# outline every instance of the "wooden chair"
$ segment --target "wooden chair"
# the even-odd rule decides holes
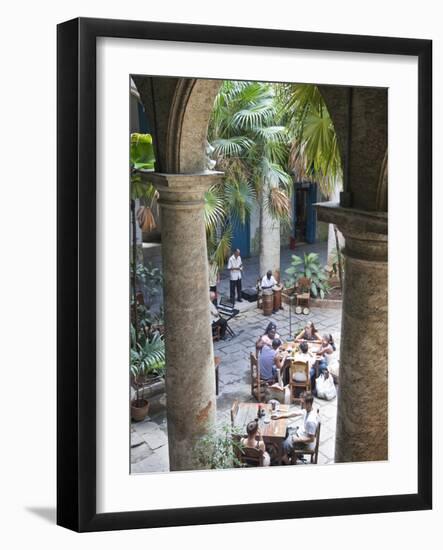
[[[296,393],[299,388],[302,391],[311,391],[310,372],[309,362],[296,361],[292,361],[290,365],[289,370],[289,381],[291,400],[293,403],[297,398]],[[294,380],[295,374],[302,374],[306,380],[303,381],[298,381]]]
[[[253,448],[247,447],[243,447],[239,456],[239,460],[247,467],[263,467],[264,459],[264,452],[260,449]]]
[[[315,442],[314,449],[310,450],[301,450],[303,451],[298,450],[294,451],[291,455],[291,461],[295,464],[297,457],[305,455],[310,455],[310,464],[318,464],[318,454],[320,437],[321,427],[321,421],[319,415],[319,409],[317,409],[317,413],[318,421],[315,436]]]
[[[272,385],[267,387],[266,391],[266,395],[268,399],[268,404],[271,399],[277,400],[280,404],[285,404],[286,398],[286,391],[289,386],[284,386],[278,383]]]
[[[227,324],[226,325],[226,330],[227,334],[231,337],[236,336],[229,324],[229,321],[239,314],[239,309],[233,307],[232,302],[228,301],[223,297],[222,297],[217,307],[219,313],[222,318],[226,320]]]
[[[235,419],[238,413],[239,405],[239,404],[238,400],[235,400],[232,405],[230,413],[231,417],[231,423],[232,427],[234,427]]]
[[[309,307],[311,280],[306,277],[302,277],[298,280],[297,287],[296,302],[296,306],[305,307]]]
[[[256,398],[258,402],[264,402],[266,389],[267,385],[265,381],[261,380],[260,375],[260,371],[256,355],[252,351],[250,354],[250,365],[251,387],[251,392],[252,396]]]
[[[212,340],[215,341],[219,341],[221,337],[221,327],[217,325],[212,325]]]

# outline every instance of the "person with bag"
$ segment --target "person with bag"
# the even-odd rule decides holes
[[[317,397],[328,401],[334,399],[337,395],[335,386],[332,375],[330,374],[328,370],[324,370],[316,380],[316,389]]]

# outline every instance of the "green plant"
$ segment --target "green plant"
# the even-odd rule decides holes
[[[139,170],[150,170],[154,169],[155,160],[152,136],[149,134],[131,133],[130,152],[130,161],[134,169]]]
[[[152,183],[143,181],[138,171],[153,171],[155,166],[155,159],[152,140],[152,136],[149,134],[132,133],[130,141],[130,170],[131,176],[130,203],[132,227],[132,265],[136,265],[137,259],[136,224],[136,218],[135,203],[137,199],[150,201],[150,206],[146,207],[142,207],[142,210],[149,210],[151,215],[147,218],[151,220],[148,224],[152,224],[152,214],[151,210],[154,200],[157,196],[157,192]],[[131,280],[132,308],[135,325],[137,325],[136,272],[132,269]],[[147,220],[146,212],[142,216],[143,220]]]
[[[133,384],[136,389],[137,395],[137,400],[139,400],[139,392],[149,375],[155,374],[159,376],[163,376],[165,372],[165,348],[164,341],[160,334],[154,333],[148,337],[143,334],[137,335],[134,325],[131,326],[130,372],[133,378]]]
[[[304,259],[293,254],[291,266],[284,272],[290,276],[287,282],[289,286],[297,284],[300,278],[307,278],[311,280],[311,285],[310,289],[303,289],[301,290],[309,291],[313,297],[317,297],[318,295],[323,299],[329,288],[327,281],[327,276],[322,267],[319,260],[318,254],[314,253],[304,253]]]
[[[340,152],[337,136],[325,102],[318,87],[311,84],[282,84],[277,88],[281,109],[282,121],[286,125],[292,141],[289,163],[298,180],[306,180],[317,181],[324,196],[329,198],[342,179],[342,170]]]
[[[157,331],[159,326],[164,326],[164,309],[161,305],[159,311],[153,312],[145,305],[141,304],[137,304],[137,319],[139,330],[146,336],[150,335]]]
[[[140,334],[136,342],[135,333],[135,327],[131,324],[131,371],[134,376],[145,376],[149,374],[156,373],[163,376],[165,369],[165,346],[164,341],[161,335],[157,333],[147,336]]]
[[[161,292],[163,284],[163,274],[159,268],[155,267],[150,263],[146,265],[139,263],[136,265],[135,280],[138,285],[146,291],[148,298],[158,295]],[[131,263],[131,279],[133,279],[133,266]],[[147,306],[149,310],[149,302]]]
[[[197,443],[195,448],[196,456],[201,468],[208,469],[224,469],[243,466],[241,462],[237,457],[244,447],[241,442],[241,438],[238,430],[232,428],[228,423],[217,427],[214,432],[200,438]]]

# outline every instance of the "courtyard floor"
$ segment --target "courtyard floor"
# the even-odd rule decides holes
[[[288,339],[290,331],[288,306],[284,304],[284,309],[268,317],[263,316],[262,311],[256,308],[256,303],[242,302],[240,314],[229,323],[237,336],[229,340],[214,343],[214,354],[222,359],[219,369],[219,394],[217,398],[217,423],[230,423],[230,409],[235,399],[241,402],[255,402],[251,394],[249,356],[250,352],[255,350],[255,342],[262,333],[270,320],[276,322],[278,333],[283,340]],[[135,474],[141,473],[165,471],[169,471],[166,411],[166,402],[163,396],[159,409],[142,422],[131,424],[131,472]],[[336,414],[338,397],[330,402],[315,398],[314,408],[320,409],[321,429],[318,464],[332,463],[334,459]],[[291,315],[292,323],[292,334],[311,319],[320,333],[331,333],[336,343],[338,355],[340,347],[341,309],[312,308],[309,315]]]

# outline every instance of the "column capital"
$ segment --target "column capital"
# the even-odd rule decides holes
[[[337,225],[344,236],[346,241],[346,245],[344,253],[349,257],[361,260],[383,262],[387,262],[388,246],[388,217],[387,212],[369,211],[340,207],[338,203],[327,202],[315,204],[317,211],[319,220]]]
[[[179,174],[161,173],[153,172],[141,173],[144,180],[151,181],[160,194],[159,204],[165,207],[180,208],[184,208],[201,207],[204,203],[204,194],[211,186],[218,183],[223,176],[223,172],[206,170],[202,172]]]

